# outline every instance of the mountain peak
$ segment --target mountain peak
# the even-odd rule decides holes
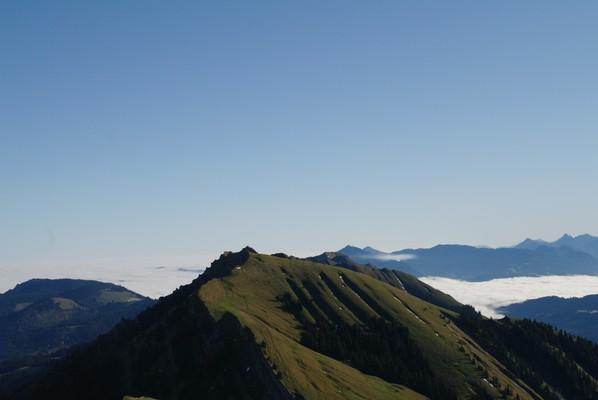
[[[528,249],[532,250],[537,248],[548,244],[549,243],[541,239],[535,239],[527,238],[513,247],[523,249]]]
[[[347,245],[341,249],[336,252],[339,253],[351,256],[352,255],[358,254],[362,254],[364,253],[364,249],[355,246],[349,245]]]
[[[205,276],[209,278],[209,279],[223,277],[229,275],[233,268],[245,264],[252,254],[258,254],[253,248],[246,246],[238,252],[226,251],[222,253],[222,254],[217,260],[213,261],[209,268],[205,272]]]
[[[249,253],[258,254],[256,250],[249,246],[245,246],[241,251],[241,252],[245,252]]]
[[[375,254],[379,254],[383,252],[370,246],[366,246],[368,247],[363,248],[363,250],[369,253]]]
[[[356,247],[358,246],[347,245],[335,253],[340,253],[349,256],[361,256],[370,255],[383,254],[383,252],[370,246],[367,246],[363,248]]]
[[[582,234],[577,236],[575,239],[582,239],[587,240],[591,239],[595,239],[597,238],[591,235],[586,233],[587,234]]]
[[[361,251],[362,249],[362,248],[355,246],[351,245],[347,245],[340,249],[341,250],[349,250],[349,251],[353,250],[357,250]]]

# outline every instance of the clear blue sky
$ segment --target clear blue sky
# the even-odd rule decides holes
[[[0,14],[0,268],[64,266],[103,262],[202,265],[225,249],[237,249],[247,243],[264,252],[283,251],[300,255],[338,248],[345,244],[370,245],[386,250],[454,242],[496,246],[511,244],[528,236],[554,239],[564,233],[598,232],[598,1],[514,1],[340,1],[204,2],[110,1],[2,1]]]

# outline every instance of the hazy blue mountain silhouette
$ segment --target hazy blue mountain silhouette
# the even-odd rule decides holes
[[[367,265],[368,264],[381,268],[386,268],[399,270],[416,275],[420,275],[410,264],[402,260],[403,257],[383,252],[368,246],[368,247],[361,248],[354,246],[348,245],[336,252],[349,257],[353,260],[358,263]]]
[[[382,268],[391,268],[407,271],[419,276],[439,276],[474,281],[479,281],[497,278],[523,276],[587,274],[593,275],[598,274],[598,259],[587,253],[565,246],[540,246],[533,248],[485,248],[463,245],[439,245],[431,248],[417,249],[408,249],[387,253],[381,252],[371,248],[360,249],[354,246],[347,246],[337,252],[347,255],[360,263],[373,265]]]
[[[555,247],[566,247],[587,253],[598,259],[598,237],[593,236],[588,234],[584,234],[576,236],[572,236],[568,234],[564,234],[561,238],[553,242],[548,242],[541,239],[527,239],[515,246],[516,248],[533,249],[544,246]]]
[[[501,308],[499,312],[516,317],[524,317],[551,324],[559,328],[579,336],[585,337],[598,343],[598,294],[577,298],[571,298],[567,299],[553,296],[530,300],[520,303],[514,304]]]
[[[532,239],[528,238],[523,241],[515,246],[514,247],[516,248],[533,250],[539,247],[549,245],[549,242],[547,242],[541,239]]]

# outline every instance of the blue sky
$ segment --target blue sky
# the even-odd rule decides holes
[[[506,1],[253,2],[9,1],[0,3],[0,267],[5,270],[147,265],[203,265],[224,250],[250,245],[261,251],[306,255],[352,243],[390,250],[452,242],[497,246],[508,245],[528,236],[555,239],[563,233],[598,233],[598,111],[598,2]]]

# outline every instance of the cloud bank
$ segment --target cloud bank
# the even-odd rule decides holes
[[[486,317],[499,318],[503,316],[496,310],[503,306],[528,300],[548,296],[557,296],[565,298],[578,297],[593,294],[598,294],[598,276],[573,275],[567,276],[517,277],[496,279],[480,282],[472,282],[440,277],[424,277],[420,279],[424,282],[452,296],[461,303],[472,305]]]
[[[156,298],[167,295],[180,286],[189,283],[205,269],[198,267],[179,267],[158,265],[146,267],[116,267],[106,266],[90,268],[58,268],[32,269],[0,268],[0,294],[12,288],[17,284],[32,278],[49,278],[54,279],[59,278],[88,279],[114,283],[146,296]]]
[[[380,254],[368,255],[368,257],[373,258],[384,261],[404,261],[416,258],[416,256],[412,254],[395,254],[383,253],[385,254]]]

